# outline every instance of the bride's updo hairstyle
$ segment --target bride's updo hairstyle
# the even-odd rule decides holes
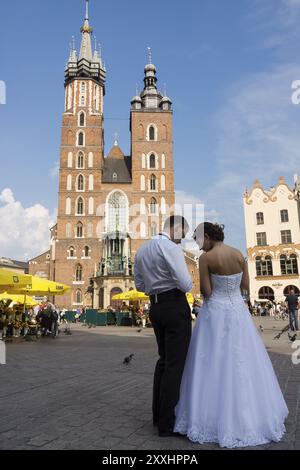
[[[204,230],[203,228],[204,235],[207,234],[211,240],[215,241],[219,241],[223,242],[225,237],[224,234],[224,224],[220,225],[216,223],[215,224],[208,222],[204,222]]]

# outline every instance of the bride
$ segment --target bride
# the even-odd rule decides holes
[[[223,226],[206,222],[199,225],[194,234],[194,238],[203,252],[199,262],[201,290],[205,300],[197,319],[189,349],[182,380],[179,401],[176,408],[176,419],[174,432],[186,435],[193,443],[216,442],[222,447],[237,447],[254,446],[280,440],[285,431],[284,421],[289,413],[267,352],[243,299],[241,291],[249,291],[249,278],[247,264],[242,255],[238,250],[223,243],[224,237]]]

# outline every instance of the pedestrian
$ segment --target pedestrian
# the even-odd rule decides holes
[[[291,331],[297,331],[299,330],[298,325],[298,301],[299,301],[298,297],[295,293],[294,289],[291,289],[289,294],[286,298],[285,301],[288,308],[290,327]]]

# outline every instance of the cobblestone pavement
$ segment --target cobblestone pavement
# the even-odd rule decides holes
[[[60,335],[58,339],[45,338],[32,342],[17,340],[7,344],[7,364],[0,367],[0,449],[117,449],[180,450],[219,449],[215,444],[200,445],[190,443],[185,437],[159,438],[152,425],[151,410],[152,377],[157,354],[155,340],[151,328],[139,333],[136,328],[105,327],[89,328],[78,325],[72,325],[72,336]],[[287,432],[282,441],[262,446],[255,449],[300,449],[300,429],[299,410],[300,388],[300,365],[293,365],[291,359],[292,349],[286,333],[278,340],[273,340],[274,335],[287,323],[267,318],[256,318],[255,322],[264,326],[262,335],[269,352],[290,411],[286,424]],[[127,366],[122,364],[123,357],[131,353],[136,354],[131,364]]]

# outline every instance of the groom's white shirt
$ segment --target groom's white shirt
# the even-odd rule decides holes
[[[162,233],[152,238],[147,244],[146,242],[138,251],[135,258],[134,270],[135,276],[135,283],[137,290],[149,294],[156,294],[176,288],[186,293],[192,291],[192,280],[185,261],[183,252],[180,246],[171,241],[167,233]]]

